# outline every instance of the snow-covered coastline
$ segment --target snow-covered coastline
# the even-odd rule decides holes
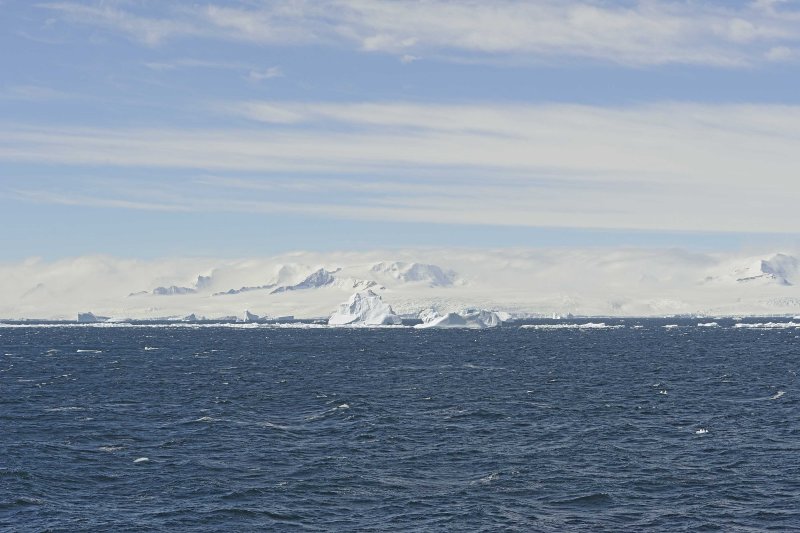
[[[705,253],[676,250],[627,249],[483,250],[454,249],[326,253],[296,253],[267,258],[239,260],[183,259],[140,261],[94,256],[49,262],[38,260],[0,264],[0,319],[75,320],[81,313],[83,322],[132,319],[278,321],[291,318],[328,320],[351,295],[368,290],[381,299],[399,318],[414,319],[426,311],[442,317],[468,309],[482,309],[509,318],[568,316],[600,317],[719,316],[799,316],[800,308],[800,253],[774,250],[761,253]]]

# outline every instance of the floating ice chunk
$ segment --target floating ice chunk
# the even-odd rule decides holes
[[[552,330],[570,329],[581,330],[621,329],[624,328],[624,325],[609,325],[605,323],[593,323],[576,324],[529,324],[520,326],[521,329]]]
[[[414,327],[418,328],[458,328],[481,329],[500,326],[502,322],[499,316],[495,313],[490,311],[474,309],[470,309],[460,312],[451,312],[443,316],[439,316],[434,314],[426,314],[423,319],[423,323]]]
[[[774,329],[795,328],[800,327],[800,323],[792,321],[788,322],[777,322],[755,323],[747,323],[741,322],[734,325],[735,328],[756,329]]]
[[[402,325],[402,320],[392,309],[389,305],[384,303],[379,295],[370,290],[354,293],[347,302],[340,304],[338,308],[331,316],[328,321],[329,325],[339,326],[346,325],[371,326],[390,325]]]
[[[514,318],[512,314],[504,311],[500,311],[496,312],[496,314],[501,321],[502,322],[507,322],[513,319]]]
[[[132,462],[135,463],[145,463],[150,461],[149,458],[145,457],[139,457]]]
[[[91,312],[87,312],[83,313],[78,313],[77,320],[80,323],[97,323],[107,321],[109,317],[104,317],[98,316]]]
[[[253,313],[252,313],[248,310],[246,310],[241,320],[243,322],[249,323],[253,322],[257,322],[260,321],[262,317]]]
[[[697,430],[696,429],[695,434],[700,435],[709,433],[708,432],[708,430],[704,428],[701,428]]]

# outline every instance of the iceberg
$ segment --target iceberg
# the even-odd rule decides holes
[[[77,320],[78,323],[98,323],[107,321],[110,317],[98,316],[91,312],[86,312],[84,313],[78,313]]]
[[[260,316],[250,312],[249,310],[245,310],[243,317],[239,320],[246,323],[257,322],[261,320],[262,318]]]
[[[458,328],[481,329],[501,326],[502,321],[496,312],[479,309],[468,309],[461,312],[451,312],[442,316],[432,313],[426,313],[421,317],[424,323],[414,326],[417,328]]]
[[[380,296],[371,290],[354,293],[347,302],[340,304],[338,308],[331,316],[328,321],[329,325],[339,326],[346,325],[372,326],[389,325],[402,325],[402,320],[392,309],[389,305],[383,302]]]

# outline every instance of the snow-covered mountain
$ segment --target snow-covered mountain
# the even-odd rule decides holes
[[[443,286],[441,287],[451,286],[457,278],[456,272],[452,271],[444,271],[441,267],[432,264],[408,263],[401,261],[390,262],[380,262],[372,266],[370,270],[372,274],[384,279],[388,279],[395,280],[407,283],[424,283],[431,287]]]
[[[470,307],[521,315],[662,316],[676,314],[800,314],[800,254],[787,251],[761,253],[703,253],[678,250],[599,249],[425,250],[286,254],[281,256],[240,260],[188,259],[141,261],[92,256],[49,262],[38,260],[0,264],[0,318],[74,319],[80,312],[115,318],[241,317],[245,308],[255,316],[294,316],[298,318],[326,318],[355,292],[370,289],[401,316],[414,317],[427,308],[441,316]]]
[[[794,256],[783,253],[776,253],[765,257],[757,256],[731,260],[723,267],[716,266],[713,272],[706,277],[705,282],[712,283],[734,285],[740,285],[745,284],[759,286],[779,285],[786,286],[796,285],[800,280],[800,261]]]

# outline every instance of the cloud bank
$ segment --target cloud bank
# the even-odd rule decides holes
[[[0,162],[40,166],[39,177],[9,178],[0,187],[0,195],[30,202],[170,211],[294,213],[352,219],[527,226],[793,233],[800,223],[795,201],[800,192],[795,170],[800,164],[796,141],[800,136],[800,107],[771,105],[708,105],[667,103],[615,108],[567,105],[450,105],[395,102],[359,103],[251,101],[219,104],[216,109],[244,120],[240,125],[214,129],[64,128],[6,124],[0,133]],[[74,169],[53,187],[52,165]],[[143,172],[150,176],[142,188]]]
[[[244,314],[245,309],[262,316],[326,317],[354,292],[369,286],[398,312],[414,314],[431,307],[443,312],[473,306],[524,314],[646,315],[697,314],[800,314],[800,253],[769,251],[760,254],[687,252],[680,250],[616,249],[501,249],[379,250],[363,252],[299,253],[235,260],[206,258],[134,260],[102,256],[88,256],[48,262],[34,259],[11,263],[0,263],[0,318],[50,318],[75,319],[77,313],[87,311],[118,318],[151,318],[182,317],[192,313],[211,318]],[[274,290],[289,285],[292,290]]]

